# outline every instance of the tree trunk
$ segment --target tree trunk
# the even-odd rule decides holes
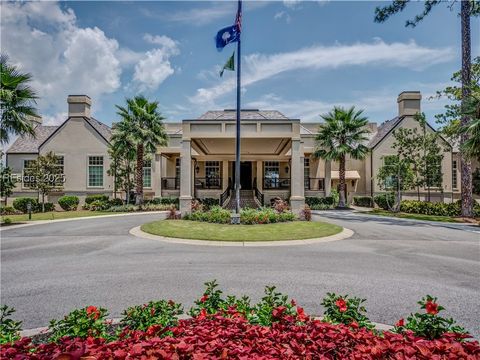
[[[470,23],[470,14],[471,6],[470,1],[461,1],[461,25],[462,47],[462,74],[462,110],[464,110],[467,102],[471,94],[470,86],[471,84],[471,46]],[[467,217],[473,217],[472,181],[472,176],[471,161],[466,155],[464,150],[461,150],[461,208],[462,216]],[[462,129],[469,125],[470,120],[468,116],[462,116],[461,123]],[[468,139],[468,135],[466,132],[462,132],[460,142],[461,146]]]
[[[45,195],[42,191],[42,213],[46,212],[45,211]]]
[[[137,146],[137,150],[136,173],[136,193],[135,204],[138,205],[142,205],[143,203],[143,168],[144,158],[143,160],[144,153],[144,149],[143,144],[138,144]]]
[[[341,208],[345,208],[346,206],[345,191],[346,184],[345,179],[345,157],[344,155],[340,158],[339,171],[339,202],[338,207]]]

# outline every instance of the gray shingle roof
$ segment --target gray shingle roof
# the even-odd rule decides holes
[[[10,147],[6,153],[38,153],[38,149],[41,144],[59,127],[57,126],[47,126],[39,125],[35,128],[36,137],[34,138],[30,136],[18,137]]]
[[[39,125],[35,128],[36,136],[35,138],[31,137],[32,136],[18,137],[10,147],[6,153],[38,153],[39,147],[61,126],[49,126]],[[105,124],[93,118],[84,118],[87,122],[99,132],[106,140],[109,140],[111,136],[111,128]]]
[[[275,110],[241,110],[241,118],[247,120],[263,120],[268,119],[277,120],[282,119],[289,120],[286,116],[280,112]],[[204,120],[236,120],[236,110],[224,110],[222,111],[208,111],[197,119]]]
[[[369,148],[373,148],[394,128],[395,128],[398,123],[403,120],[404,116],[400,117],[396,117],[390,120],[386,121],[379,126],[377,131],[376,133],[369,142],[368,146]]]

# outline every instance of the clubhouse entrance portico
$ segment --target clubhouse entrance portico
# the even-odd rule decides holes
[[[321,196],[329,190],[330,180],[318,172],[327,166],[318,166],[320,161],[312,160],[308,156],[312,149],[305,146],[300,136],[300,121],[296,119],[289,119],[277,112],[271,112],[273,117],[259,116],[259,110],[243,110],[241,130],[241,190],[250,191],[259,205],[269,204],[271,199],[278,197],[290,201],[293,211],[299,211],[304,207],[305,194]],[[177,135],[171,133],[169,146],[158,149],[161,163],[161,196],[179,196],[181,213],[188,213],[191,209],[191,199],[196,198],[217,198],[222,206],[226,204],[232,193],[235,174],[235,111],[227,111],[220,112],[207,112],[202,118],[191,120],[183,120],[181,129]],[[222,117],[215,117],[216,113],[221,113]]]

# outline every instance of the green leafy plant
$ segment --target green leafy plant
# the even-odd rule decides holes
[[[395,202],[395,194],[393,193],[384,193],[374,196],[374,203],[379,207],[385,210],[390,210],[393,205]]]
[[[363,327],[368,329],[372,329],[375,327],[366,316],[366,309],[363,304],[367,300],[354,297],[349,299],[348,295],[341,296],[334,293],[327,293],[327,295],[323,300],[321,304],[325,308],[324,315],[324,321],[336,324],[343,324],[348,325],[353,328]]]
[[[297,314],[294,301],[289,300],[288,296],[276,291],[276,286],[266,286],[264,291],[265,295],[260,302],[255,305],[250,313],[247,314],[247,318],[250,323],[265,326],[269,326],[274,322],[280,321],[286,317],[291,316],[293,320]]]
[[[39,210],[39,204],[37,199],[36,198],[24,197],[19,197],[14,199],[12,204],[14,209],[15,209],[23,213],[28,213],[28,203],[31,203],[31,211],[34,212],[38,212]]]
[[[108,201],[96,200],[89,204],[89,210],[96,211],[104,211],[110,208],[110,205]]]
[[[219,286],[215,279],[211,281],[203,284],[207,287],[206,288],[201,298],[197,299],[194,303],[195,305],[189,310],[188,314],[193,317],[204,316],[211,314],[215,314],[219,311],[226,308],[226,303],[222,296],[222,291],[217,287]]]
[[[89,337],[110,339],[110,336],[107,331],[107,323],[106,319],[108,315],[108,311],[103,308],[98,308],[94,306],[89,306],[84,308],[75,310],[68,314],[61,320],[51,320],[50,322],[49,329],[52,334],[49,341],[55,342],[64,337],[75,337],[84,338]]]
[[[373,207],[373,200],[371,196],[355,196],[354,195],[353,200],[354,205],[362,207]]]
[[[14,209],[12,206],[6,206],[0,205],[0,215],[13,215],[19,213],[19,211]]]
[[[165,330],[167,329],[164,328],[175,326],[178,322],[178,315],[184,314],[182,305],[176,303],[171,300],[160,300],[158,301],[151,301],[146,304],[130,307],[123,312],[123,317],[120,322],[121,326],[130,330],[137,330],[155,332],[158,336],[158,331]],[[163,335],[168,334],[164,331],[163,333]]]
[[[0,306],[0,344],[12,343],[19,339],[20,339],[20,334],[22,321],[15,321],[9,317],[16,311],[13,307],[9,307],[6,305]]]
[[[203,206],[205,210],[208,210],[215,206],[218,206],[219,204],[219,200],[216,198],[203,198],[205,199],[200,199],[199,201]]]
[[[102,194],[94,194],[86,196],[85,200],[85,204],[89,205],[95,201],[100,201],[107,202],[109,199],[108,195]]]
[[[114,206],[122,206],[124,203],[122,199],[118,198],[113,198],[109,200],[109,204],[111,207]]]
[[[7,217],[6,217],[4,218],[3,219],[3,224],[8,225],[12,224],[12,219]]]
[[[61,208],[66,211],[76,211],[79,203],[79,198],[76,196],[71,196],[65,195],[67,196],[63,196],[58,199],[58,202]]]
[[[437,298],[426,294],[418,303],[425,312],[412,314],[408,317],[406,323],[404,319],[400,319],[396,324],[393,331],[398,333],[402,333],[408,330],[412,331],[416,336],[420,336],[429,339],[435,339],[439,338],[446,333],[467,334],[464,328],[458,326],[453,318],[444,318],[438,315],[445,308],[437,304]]]

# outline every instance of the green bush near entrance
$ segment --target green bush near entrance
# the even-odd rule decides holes
[[[77,210],[77,209],[79,202],[79,198],[76,196],[71,196],[65,195],[67,196],[63,196],[58,199],[58,202],[61,208],[66,211],[72,211]]]
[[[362,207],[373,207],[373,200],[371,196],[355,196],[353,199],[353,201],[354,205]]]

